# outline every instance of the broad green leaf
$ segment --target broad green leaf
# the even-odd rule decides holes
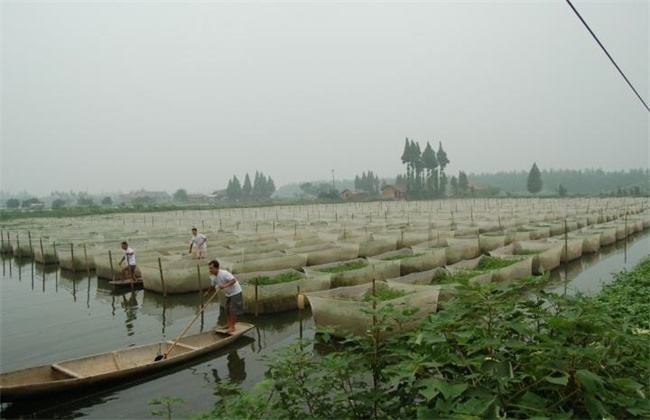
[[[564,373],[560,376],[546,376],[545,379],[547,382],[555,384],[560,385],[566,386],[568,382],[569,376],[568,374]]]
[[[420,395],[421,395],[428,401],[430,401],[437,396],[440,392],[437,383],[435,379],[425,379],[419,382],[425,387],[419,390]]]
[[[588,370],[582,369],[576,372],[576,378],[577,382],[581,384],[588,392],[594,394],[598,392],[602,387],[602,380],[599,376]]]

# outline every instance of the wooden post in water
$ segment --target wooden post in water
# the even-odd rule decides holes
[[[28,238],[30,249],[31,255],[32,253],[31,257],[33,260],[34,255],[32,242],[31,233],[32,232],[28,231]]]
[[[39,238],[40,246],[40,250],[42,257],[44,266],[46,263],[46,259],[45,257],[43,244],[42,237]]]
[[[167,296],[167,292],[164,280],[163,270],[162,267],[161,259],[162,258],[158,257],[158,261],[159,269],[161,284],[163,291],[163,296],[165,297]]]
[[[569,263],[569,229],[566,222],[566,216],[564,219],[564,258],[567,264]]]
[[[90,275],[90,271],[88,259],[87,252],[86,244],[84,242],[83,247],[84,251],[84,255],[85,263],[88,275]]]
[[[256,280],[255,285],[255,292],[254,290],[255,298],[255,317],[257,317],[259,313],[258,298],[258,283]]]
[[[115,281],[115,273],[113,263],[111,250],[108,250],[109,262],[110,269],[111,271],[112,281]]]
[[[297,287],[297,302],[299,317],[299,338],[300,348],[302,351],[303,347],[303,313],[302,311],[304,307],[304,298],[301,294],[301,290],[299,284]]]
[[[74,258],[74,247],[73,243],[70,244],[71,254],[71,270],[74,272],[76,272]]]
[[[203,304],[203,291],[201,279],[200,270],[200,266],[201,265],[197,264],[197,278],[199,290],[199,300],[202,308]]]

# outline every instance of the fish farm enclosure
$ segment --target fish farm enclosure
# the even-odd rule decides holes
[[[208,262],[213,258],[238,278],[243,290],[244,320],[256,326],[235,344],[152,378],[122,384],[70,400],[58,398],[26,404],[2,401],[3,416],[122,416],[149,417],[147,401],[165,395],[178,395],[188,401],[187,410],[209,407],[214,392],[209,385],[227,378],[251,387],[264,375],[264,356],[293,341],[298,336],[313,334],[317,327],[328,327],[335,335],[364,334],[372,321],[369,312],[373,287],[382,305],[409,306],[417,308],[403,328],[414,328],[423,317],[443,310],[459,282],[504,282],[549,273],[549,289],[561,288],[610,256],[625,259],[603,266],[605,273],[620,270],[648,255],[650,212],[647,200],[628,198],[577,198],[573,199],[477,199],[356,203],[121,214],[67,218],[20,219],[3,223],[1,249],[3,265],[0,362],[3,372],[174,338],[197,312],[206,299],[201,292],[209,286]],[[131,287],[122,264],[122,240],[135,251],[139,284]],[[222,296],[211,304],[191,332],[212,329],[221,315]],[[188,254],[192,227],[207,236],[207,258],[197,259],[196,247]],[[168,384],[169,377],[184,385],[181,390]],[[585,292],[596,288],[593,283],[577,287]],[[123,408],[118,403],[133,394],[142,398],[130,398]]]

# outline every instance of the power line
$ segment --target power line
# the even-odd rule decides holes
[[[646,103],[639,94],[635,88],[612,57],[586,22],[577,10],[573,5],[570,0],[566,0],[569,5],[596,41],[601,48],[624,79],[636,95],[648,112],[650,112],[650,109]]]

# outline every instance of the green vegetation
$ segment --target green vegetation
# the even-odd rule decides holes
[[[302,279],[303,277],[300,273],[296,272],[289,272],[283,273],[272,277],[266,276],[262,276],[256,277],[250,280],[250,283],[254,285],[269,285],[296,281]]]
[[[401,254],[385,258],[383,258],[383,260],[388,261],[399,260],[417,257],[424,255],[424,253],[415,253],[411,254]]]
[[[507,267],[519,261],[518,260],[512,259],[503,259],[489,256],[485,256],[480,259],[477,267],[476,268],[477,270],[484,271],[493,270]]]
[[[531,283],[521,280],[510,283],[459,286],[456,299],[448,301],[439,313],[425,319],[416,330],[406,333],[382,334],[409,316],[388,306],[372,312],[377,320],[366,337],[354,338],[324,354],[303,343],[286,348],[274,358],[263,381],[250,391],[243,391],[232,383],[218,383],[216,402],[212,410],[198,418],[560,418],[648,418],[650,414],[650,379],[648,375],[650,338],[650,259],[632,271],[619,273],[613,284],[594,297],[568,297],[530,289]],[[329,335],[325,332],[315,340],[329,342]]]
[[[327,273],[339,273],[359,269],[364,268],[368,266],[368,261],[350,261],[352,262],[347,262],[330,267],[318,269],[317,271]]]
[[[394,299],[405,296],[409,294],[399,289],[389,287],[389,286],[384,284],[380,284],[375,286],[375,296],[378,301],[386,301]],[[368,302],[373,300],[373,292],[370,288],[364,295],[363,300]]]

